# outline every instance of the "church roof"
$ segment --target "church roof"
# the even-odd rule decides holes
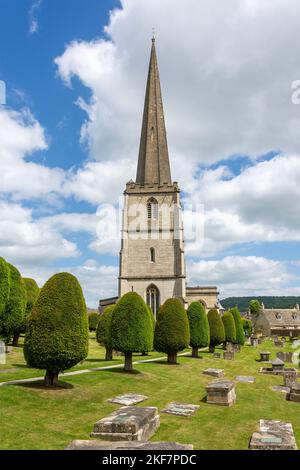
[[[282,326],[300,326],[300,311],[296,309],[263,309],[263,314],[271,327]]]
[[[159,75],[155,44],[155,40],[153,37],[151,52],[145,100],[142,127],[139,154],[136,183],[143,185],[146,184],[157,184],[161,185],[168,184],[172,184],[169,160],[167,138],[165,124],[162,98]]]

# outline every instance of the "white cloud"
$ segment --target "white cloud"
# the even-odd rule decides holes
[[[241,256],[229,256],[219,260],[203,260],[196,262],[192,261],[188,263],[189,285],[217,285],[220,291],[220,297],[251,295],[280,295],[289,293],[288,282],[293,278],[288,272],[288,268],[286,264],[282,262],[254,256],[245,257]]]
[[[37,33],[39,28],[38,17],[38,13],[42,3],[42,0],[34,0],[32,3],[28,13],[29,21],[29,34],[31,35]]]

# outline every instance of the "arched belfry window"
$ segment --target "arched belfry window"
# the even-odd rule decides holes
[[[156,319],[160,303],[160,296],[159,291],[157,287],[153,285],[151,285],[147,288],[146,295],[146,301],[148,305],[152,310],[153,313]]]
[[[150,248],[150,261],[154,263],[155,261],[155,250],[154,248]]]
[[[147,211],[148,219],[158,219],[158,203],[156,199],[154,198],[150,198],[147,203]]]

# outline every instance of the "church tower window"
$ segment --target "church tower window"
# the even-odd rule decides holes
[[[158,311],[160,304],[160,296],[159,291],[156,286],[152,285],[148,287],[146,294],[146,300],[147,304],[151,309],[156,319],[158,312]]]
[[[150,248],[150,261],[154,263],[155,261],[155,250],[154,248]]]
[[[147,205],[147,211],[148,219],[158,219],[158,203],[156,199],[154,198],[152,198],[148,200]]]

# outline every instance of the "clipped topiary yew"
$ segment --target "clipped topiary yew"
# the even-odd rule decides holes
[[[111,327],[111,335],[112,347],[114,350],[123,352],[125,357],[124,371],[132,371],[132,352],[151,351],[153,346],[153,329],[152,324],[147,307],[143,299],[136,292],[130,292],[121,297],[115,306],[112,314]]]
[[[21,333],[25,333],[28,316],[29,316],[38,297],[40,290],[35,280],[30,278],[23,278],[24,283],[26,292],[26,305],[25,312],[22,323],[20,328],[15,328],[14,331],[13,342],[13,346],[18,346],[19,337]]]
[[[168,356],[168,364],[177,364],[177,353],[188,347],[190,342],[190,335],[188,318],[185,310],[179,299],[173,298],[165,301],[165,303],[160,307],[155,328],[154,341],[154,349],[159,352],[165,352]]]
[[[235,344],[244,345],[245,341],[245,335],[242,322],[242,318],[239,311],[237,307],[235,307],[230,310],[230,311],[232,314],[235,322],[236,332],[236,339],[234,342]]]
[[[210,330],[210,350],[212,353],[215,349],[215,346],[219,345],[225,341],[225,332],[222,320],[220,315],[217,309],[213,309],[208,312],[208,319]]]
[[[155,327],[156,321],[152,310],[151,307],[146,304],[146,305],[151,322],[152,325],[153,335],[154,336]],[[147,356],[149,352],[150,351],[143,351],[141,352],[142,356]]]
[[[203,348],[209,346],[210,340],[210,336],[209,325],[205,308],[200,302],[195,301],[190,304],[187,310],[187,314],[189,322],[190,332],[190,345],[192,348],[192,357],[198,357],[198,348]]]
[[[225,312],[222,318],[223,323],[225,332],[225,341],[227,342],[234,343],[236,340],[236,331],[235,322],[233,316],[231,312]]]
[[[1,257],[0,258],[0,323],[1,321],[2,315],[4,311],[9,297],[10,283],[10,273],[8,265],[6,261]],[[0,326],[1,328],[1,323]]]
[[[106,307],[102,314],[100,315],[97,327],[96,333],[96,337],[97,341],[100,345],[104,346],[106,350],[105,360],[110,362],[113,358],[113,350],[111,340],[111,325],[112,315],[115,305],[110,306]]]
[[[88,314],[88,317],[89,331],[96,331],[98,323],[100,318],[100,314],[96,312],[92,312]]]
[[[41,290],[38,299],[28,320],[24,346],[24,355],[28,365],[37,368],[46,370],[45,381],[45,386],[57,386],[59,373],[72,367],[87,357],[88,351],[88,341],[89,337],[87,313],[86,306],[81,287],[76,277],[68,273],[58,273],[49,279]]]
[[[6,305],[1,317],[0,326],[0,335],[6,344],[10,341],[15,331],[17,331],[21,328],[23,321],[25,313],[26,303],[26,290],[25,285],[20,273],[17,268],[10,264],[8,264],[10,284],[9,295]]]

